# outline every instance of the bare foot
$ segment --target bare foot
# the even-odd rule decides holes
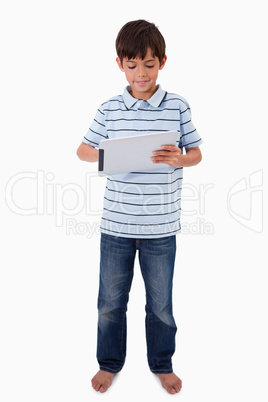
[[[180,390],[182,386],[182,382],[174,373],[171,373],[167,374],[157,374],[157,375],[159,378],[164,389],[165,388],[166,389],[168,393],[173,394],[178,393]]]
[[[107,390],[111,385],[115,374],[110,373],[102,370],[101,370],[92,378],[91,383],[92,381],[92,386],[95,390],[100,392],[103,393],[107,391]]]

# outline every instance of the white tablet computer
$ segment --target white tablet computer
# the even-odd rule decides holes
[[[176,141],[178,136],[178,131],[169,131],[165,132],[161,132],[134,136],[117,138],[113,139],[101,140],[99,144],[99,158],[98,171],[100,176],[140,171],[163,168],[168,166],[165,164],[154,164],[151,159],[153,151],[160,150],[162,145],[176,145]]]

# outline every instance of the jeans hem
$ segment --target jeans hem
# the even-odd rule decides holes
[[[108,372],[112,374],[116,374],[120,372],[122,369],[123,368],[117,369],[119,370],[115,370],[102,366],[100,366],[100,370]]]
[[[157,374],[168,374],[173,373],[173,370],[172,369],[166,370],[156,370],[150,369],[152,373]]]

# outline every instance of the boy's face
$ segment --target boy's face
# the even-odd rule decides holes
[[[148,49],[147,53],[144,59],[142,60],[138,58],[132,59],[123,58],[122,65],[118,56],[116,60],[119,67],[125,74],[126,78],[132,89],[132,97],[139,99],[148,100],[154,93],[157,89],[156,84],[157,79],[159,70],[163,69],[167,58],[166,55],[160,64],[158,57],[153,57],[150,49]]]

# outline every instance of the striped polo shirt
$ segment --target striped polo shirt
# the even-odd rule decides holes
[[[101,223],[101,232],[109,235],[132,238],[157,238],[169,236],[176,234],[180,231],[181,195],[183,172],[183,168],[175,168],[168,166],[146,171],[140,171],[108,176],[104,196],[103,213]],[[101,139],[116,138],[174,130],[178,131],[177,144],[181,149],[199,146],[202,141],[192,122],[189,104],[184,98],[176,94],[166,92],[160,86],[151,98],[146,101],[134,98],[131,94],[131,87],[127,86],[124,91],[123,95],[116,96],[103,103],[98,110],[94,120],[82,141],[97,148]]]

